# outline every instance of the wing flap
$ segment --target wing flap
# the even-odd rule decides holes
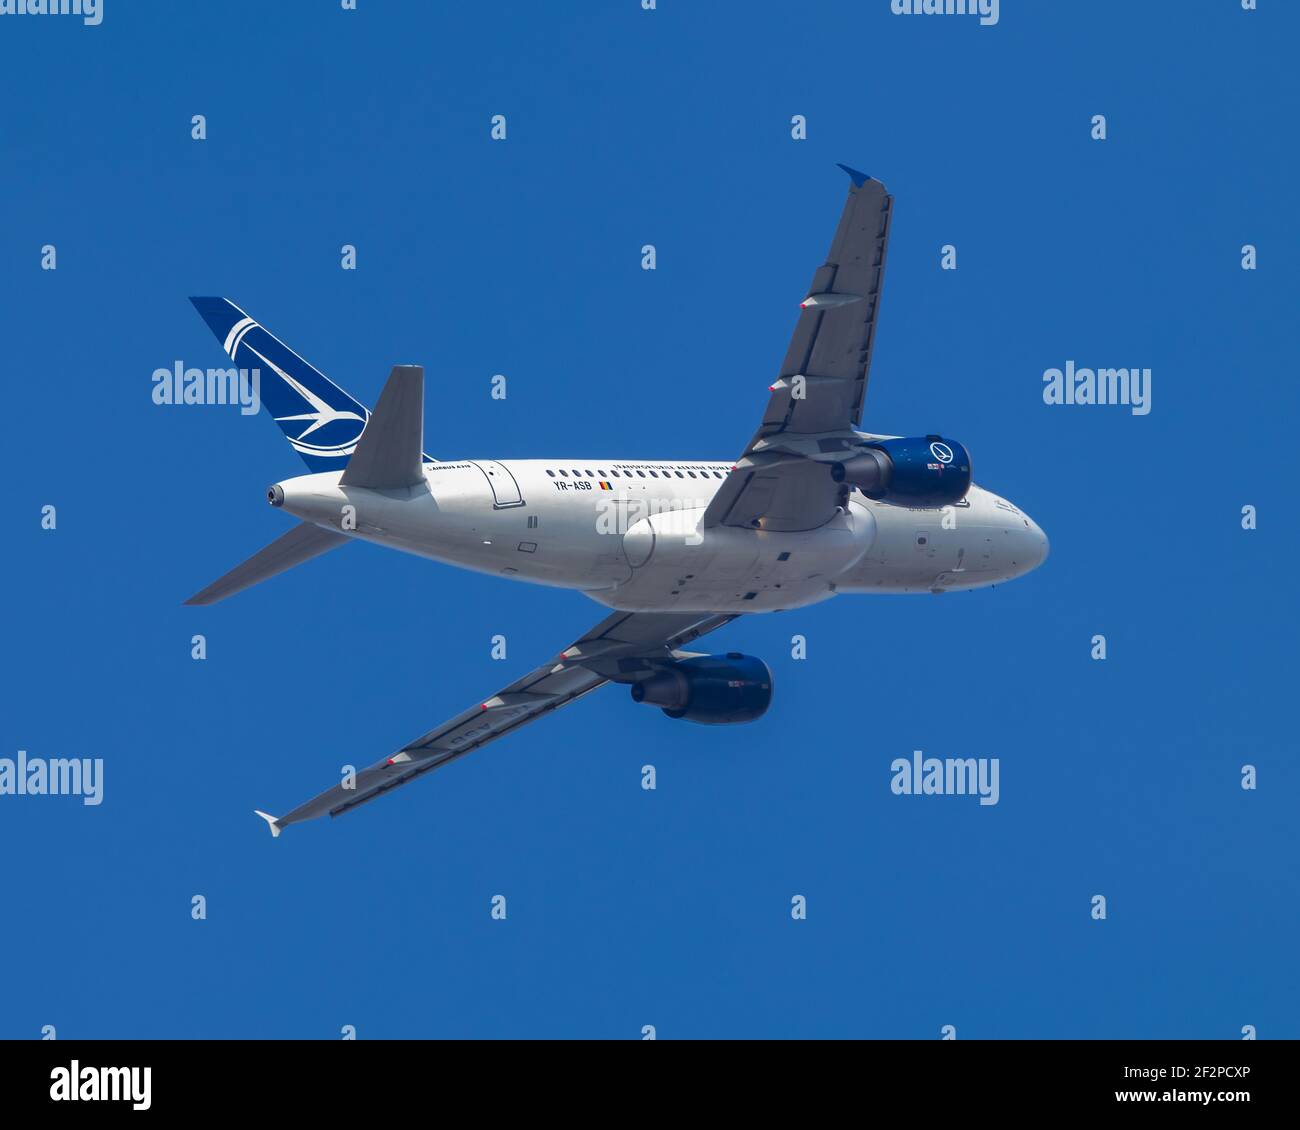
[[[831,477],[830,465],[805,458],[757,455],[744,458],[713,499],[704,516],[704,526],[725,525],[784,532],[816,529],[832,519],[837,512],[840,490]]]

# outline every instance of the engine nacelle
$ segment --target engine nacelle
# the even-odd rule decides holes
[[[872,441],[863,445],[858,454],[845,461],[832,465],[832,477],[838,482],[845,482],[861,490],[870,499],[917,507],[941,507],[964,499],[971,483],[971,462],[967,449],[957,441],[931,435],[923,438],[903,438]]]
[[[660,668],[651,676],[631,686],[633,701],[659,706],[670,718],[682,718],[704,724],[732,724],[755,720],[767,710],[772,698],[773,684],[771,672],[762,660],[738,652],[679,660]]]

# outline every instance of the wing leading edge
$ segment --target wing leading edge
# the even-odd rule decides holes
[[[849,192],[825,262],[815,273],[761,422],[732,474],[717,493],[705,513],[704,524],[785,530],[814,529],[834,516],[841,491],[831,478],[829,464],[813,460],[800,439],[837,433],[848,436],[861,420],[881,296],[893,200],[882,182],[841,165],[851,178]]]
[[[390,756],[357,773],[353,781],[336,785],[279,818],[257,811],[276,837],[284,826],[325,815],[337,816],[481,747],[612,681],[631,682],[659,661],[669,660],[681,647],[737,617],[696,613],[616,613],[611,615],[548,662],[481,702],[419,737]]]
[[[852,182],[826,261],[815,273],[807,295],[802,302],[796,326],[763,420],[748,449],[777,432],[814,433],[845,430],[860,423],[866,389],[883,280],[893,200],[882,182],[842,166]],[[805,378],[803,398],[793,396],[797,375]]]

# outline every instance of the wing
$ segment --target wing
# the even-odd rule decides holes
[[[761,423],[732,474],[716,494],[704,517],[706,527],[720,524],[788,530],[816,528],[833,517],[842,492],[830,477],[828,464],[809,457],[836,449],[836,434],[848,439],[861,418],[881,293],[893,199],[881,182],[842,166],[851,178],[849,193],[825,263],[815,273]]]
[[[277,837],[283,827],[328,813],[335,817],[479,748],[587,694],[610,681],[633,682],[657,663],[672,658],[681,647],[737,617],[698,613],[616,613],[604,620],[556,657],[500,691],[411,742],[392,755],[357,773],[351,789],[338,784],[279,818],[258,811]]]

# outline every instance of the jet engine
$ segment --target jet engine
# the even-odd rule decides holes
[[[832,464],[832,478],[858,489],[870,499],[915,507],[940,507],[954,503],[964,498],[971,484],[971,462],[967,449],[959,442],[933,435],[920,438],[905,438],[871,441],[863,444],[857,454],[844,461]]]
[[[771,672],[762,660],[738,652],[677,660],[657,668],[654,674],[632,685],[631,694],[634,701],[661,707],[666,715],[705,724],[732,724],[755,720],[767,710],[772,698],[773,683]]]

